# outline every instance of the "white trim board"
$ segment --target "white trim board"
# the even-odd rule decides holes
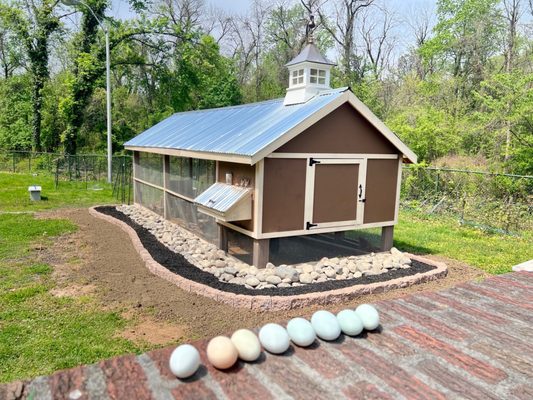
[[[140,152],[144,152],[167,155],[179,157],[187,157],[201,159],[222,161],[253,165],[251,161],[251,157],[238,155],[214,153],[210,152],[202,152],[185,150],[164,148],[152,147],[130,146],[125,146],[125,149]]]
[[[314,158],[319,159],[323,158],[332,159],[398,159],[398,154],[376,154],[354,153],[272,153],[266,157],[268,158],[285,159]]]
[[[374,228],[397,225],[395,221],[386,221],[384,222],[372,223],[357,225],[346,226],[333,228],[324,228],[309,230],[305,230],[288,231],[268,233],[263,233],[258,235],[257,239],[267,239],[281,237],[299,236],[304,235],[309,235],[323,233],[329,233],[354,230]]]

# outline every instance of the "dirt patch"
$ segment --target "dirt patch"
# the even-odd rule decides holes
[[[261,312],[234,308],[196,294],[185,292],[174,285],[150,273],[135,250],[127,234],[117,226],[91,216],[87,210],[64,210],[53,212],[53,217],[68,218],[79,226],[79,231],[65,238],[72,239],[73,243],[55,244],[50,251],[58,252],[55,246],[67,246],[62,249],[67,253],[59,258],[68,267],[63,278],[67,285],[92,285],[96,287],[96,294],[103,307],[122,310],[133,316],[148,315],[156,322],[164,322],[184,332],[182,338],[176,337],[175,342],[209,337],[246,327],[257,327],[267,322],[282,321],[297,316],[309,317],[319,306],[287,311],[269,312]],[[480,279],[489,276],[484,272],[461,263],[440,257],[428,256],[426,257],[447,263],[449,269],[447,277],[439,280],[379,294],[367,295],[344,304],[328,307],[332,311],[356,306],[362,302],[371,302],[404,296],[414,292],[441,290],[461,282]],[[81,260],[72,265],[61,257]],[[74,253],[69,253],[69,249],[75,249]]]
[[[187,328],[182,326],[175,325],[164,321],[156,321],[150,318],[146,318],[133,326],[120,333],[120,337],[130,340],[135,343],[143,345],[148,344],[160,346],[172,343],[183,341],[187,336]]]
[[[63,287],[57,287],[51,290],[50,292],[53,296],[58,297],[75,297],[84,296],[88,295],[92,293],[96,290],[96,286],[92,285],[78,285],[74,284],[69,286]]]

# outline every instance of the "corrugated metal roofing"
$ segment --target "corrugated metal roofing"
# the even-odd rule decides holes
[[[309,42],[302,50],[294,59],[285,64],[287,66],[298,64],[304,62],[311,62],[329,65],[336,65],[323,56],[315,44]]]
[[[177,113],[155,125],[129,141],[124,146],[150,147],[247,156],[253,156],[280,137],[288,131],[343,94],[349,88],[340,88],[321,93],[305,103],[287,106],[283,106],[283,98],[269,101],[221,108]]]
[[[233,206],[250,193],[251,189],[249,188],[235,186],[222,183],[215,183],[193,200],[195,203],[218,212],[224,213],[230,210]]]

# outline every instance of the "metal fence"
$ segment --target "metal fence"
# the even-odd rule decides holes
[[[463,224],[472,225],[484,230],[508,233],[517,233],[523,231],[533,231],[533,176],[488,173],[481,171],[415,166],[406,166],[403,170],[401,197],[401,207],[409,209],[414,209],[424,213],[446,215],[456,218]],[[61,154],[11,151],[0,153],[0,171],[27,173],[48,173],[54,175],[56,187],[65,181],[76,181],[86,188],[92,182],[105,183],[107,178],[107,155],[93,154],[67,155]],[[132,157],[128,155],[114,156],[112,164],[113,192],[118,201],[129,204],[132,200]]]
[[[72,155],[55,153],[15,151],[0,152],[0,171],[20,173],[46,173],[54,176],[55,188],[59,187],[62,182],[81,182],[80,188],[88,189],[90,183],[97,182],[103,184],[107,184],[107,156],[99,154],[88,154]],[[128,155],[112,156],[112,182],[113,194],[119,201],[130,204],[132,197],[132,157]]]
[[[401,200],[402,207],[414,209],[430,214],[442,214],[452,216],[458,219],[462,224],[471,225],[484,230],[506,233],[518,233],[522,231],[533,231],[533,176],[491,173],[487,172],[444,168],[408,166],[403,169]]]

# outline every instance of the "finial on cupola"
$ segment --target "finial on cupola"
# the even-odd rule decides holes
[[[307,43],[309,43],[309,44],[314,42],[314,37],[313,35],[316,25],[314,21],[314,15],[312,14],[310,14],[309,20],[307,25],[306,27],[306,31]]]
[[[313,34],[316,26],[314,19],[314,15],[310,14],[309,20],[306,27],[307,44],[296,57],[286,64],[289,71],[289,86],[284,101],[284,105],[292,105],[306,102],[322,91],[330,89],[330,69],[335,64],[322,55],[315,43]]]

